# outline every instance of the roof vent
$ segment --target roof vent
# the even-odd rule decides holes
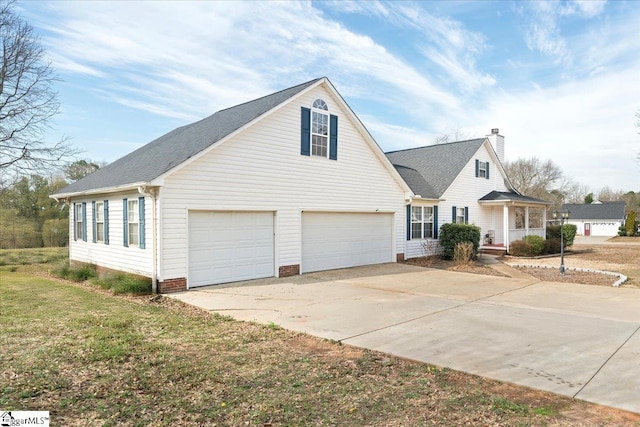
[[[491,129],[491,134],[495,134],[495,135],[499,134],[499,130],[498,128],[495,128]]]

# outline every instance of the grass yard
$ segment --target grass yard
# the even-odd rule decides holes
[[[201,311],[167,298],[115,296],[95,286],[78,284],[46,277],[47,266],[0,267],[0,408],[12,410],[50,410],[53,425],[190,426],[194,425],[239,426],[367,425],[402,426],[502,425],[507,426],[640,425],[640,416],[551,394],[366,351],[269,326],[240,322]]]

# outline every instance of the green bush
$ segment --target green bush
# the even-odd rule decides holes
[[[524,240],[518,240],[520,241],[515,241],[510,244],[509,249],[509,254],[513,256],[526,257],[530,257],[535,255],[534,251],[532,247],[529,243]]]
[[[573,245],[576,233],[577,233],[577,226],[574,224],[564,224],[563,229],[564,241],[565,247]],[[548,225],[546,229],[546,239],[556,238],[560,239],[560,225]]]
[[[480,228],[474,225],[455,223],[446,223],[441,226],[439,240],[440,244],[443,248],[442,256],[446,259],[453,259],[455,247],[459,243],[463,243],[468,242],[473,244],[473,256],[475,257],[479,248],[480,236]]]
[[[91,264],[80,264],[72,265],[67,261],[61,265],[58,269],[54,270],[54,274],[61,278],[78,282],[86,281],[88,279],[97,277],[96,266]]]
[[[618,236],[626,236],[627,234],[627,230],[625,226],[620,226],[618,229]]]
[[[635,211],[630,211],[627,215],[626,222],[625,220],[625,225],[626,231],[628,236],[634,236],[636,233],[636,227],[635,225],[637,216]]]
[[[152,290],[151,279],[121,272],[116,272],[112,273],[105,273],[102,277],[92,280],[92,282],[104,289],[110,289],[115,294],[150,294]]]
[[[545,254],[557,254],[561,252],[560,247],[561,249],[561,242],[559,238],[551,238],[545,240],[543,249],[542,253]]]
[[[526,235],[523,240],[527,242],[531,247],[533,251],[534,255],[539,255],[543,253],[545,238],[544,240],[541,236],[533,235]]]

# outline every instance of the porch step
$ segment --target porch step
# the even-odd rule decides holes
[[[489,246],[479,247],[479,251],[481,254],[500,255],[505,255],[506,253],[506,247],[496,247],[498,246],[493,247]]]

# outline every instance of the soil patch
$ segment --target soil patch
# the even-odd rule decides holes
[[[412,258],[404,262],[405,264],[423,267],[460,272],[505,277],[509,277],[504,274],[486,265],[484,265],[478,261],[472,261],[468,264],[458,264],[451,260],[445,260],[438,256],[431,256],[427,257]]]

